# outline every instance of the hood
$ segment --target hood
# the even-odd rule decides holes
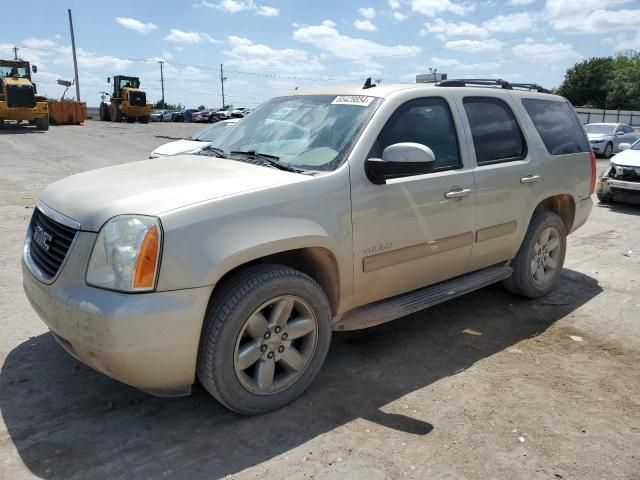
[[[185,139],[167,143],[160,146],[153,151],[152,155],[156,154],[161,156],[182,154],[201,150],[211,144],[211,142],[204,142]]]
[[[603,140],[607,138],[611,137],[611,134],[590,133],[589,133],[587,135],[589,140]]]
[[[633,167],[640,168],[640,150],[626,150],[617,154],[611,159],[611,163],[621,166],[628,166]]]
[[[192,204],[250,191],[307,180],[311,177],[272,168],[232,160],[186,155],[133,162],[90,171],[67,177],[48,186],[40,196],[40,201],[60,213],[77,221],[85,231],[98,231],[105,221],[118,214],[137,214],[156,215]]]

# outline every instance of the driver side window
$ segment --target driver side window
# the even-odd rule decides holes
[[[431,97],[412,100],[402,105],[395,111],[382,130],[370,154],[370,158],[381,158],[383,150],[389,146],[397,143],[408,142],[421,144],[430,148],[436,157],[433,171],[440,171],[461,168],[462,164],[460,157],[458,139],[454,123],[448,103],[441,97]]]

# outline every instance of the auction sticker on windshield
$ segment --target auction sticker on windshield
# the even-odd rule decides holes
[[[367,106],[373,101],[375,97],[358,95],[344,95],[342,96],[338,96],[330,103],[333,105],[339,104],[346,105],[350,105]]]

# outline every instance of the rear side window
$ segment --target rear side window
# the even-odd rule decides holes
[[[547,150],[551,155],[560,155],[584,152],[589,152],[590,150],[584,131],[573,109],[567,102],[524,98],[522,103],[544,143]]]
[[[483,165],[523,159],[526,155],[526,145],[523,134],[510,107],[500,99],[487,97],[468,97],[463,100],[464,107],[470,124],[478,165]]]

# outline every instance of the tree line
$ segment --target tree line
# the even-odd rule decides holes
[[[565,97],[575,106],[621,110],[635,110],[640,109],[640,52],[633,50],[626,50],[613,56],[605,57],[593,57],[576,64],[567,71],[563,82],[557,90],[556,93]]]

